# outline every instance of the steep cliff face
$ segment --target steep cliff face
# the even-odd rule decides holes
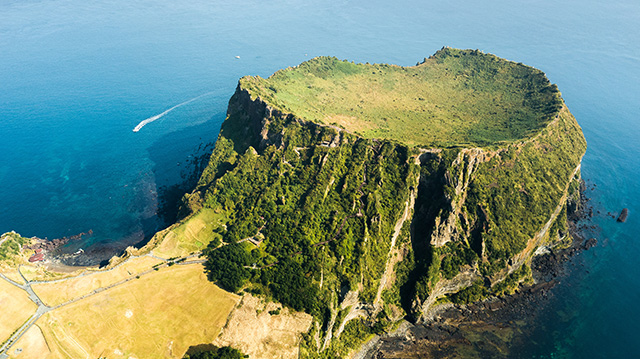
[[[542,245],[555,245],[566,235],[567,207],[568,198],[575,195],[580,178],[580,162],[586,148],[586,143],[576,122],[564,105],[553,121],[537,135],[529,139],[494,150],[472,149],[461,149],[443,174],[442,199],[434,201],[432,197],[424,202],[428,207],[436,203],[438,214],[432,220],[428,214],[419,215],[417,220],[426,222],[433,221],[431,227],[414,234],[414,241],[429,242],[431,258],[427,271],[427,275],[418,280],[417,291],[412,307],[416,315],[427,312],[437,299],[471,286],[475,283],[481,283],[489,291],[523,266],[529,264],[535,250]]]
[[[326,122],[309,117],[308,112],[294,110],[300,106],[279,84],[242,79],[229,103],[229,109],[213,153],[196,191],[187,198],[193,210],[206,206],[225,213],[229,220],[224,228],[216,228],[225,242],[242,248],[246,255],[235,272],[226,274],[249,291],[271,297],[295,309],[313,313],[316,322],[301,344],[303,356],[342,356],[370,334],[384,331],[387,325],[406,315],[421,321],[438,300],[462,302],[504,292],[527,275],[526,267],[538,246],[559,243],[566,234],[567,201],[577,189],[580,161],[586,147],[582,132],[555,89],[533,69],[531,76],[518,65],[505,66],[493,57],[485,59],[481,53],[449,51],[430,60],[423,66],[457,67],[459,58],[480,57],[480,69],[461,67],[463,75],[455,74],[464,85],[474,71],[493,71],[487,64],[517,69],[515,78],[533,78],[528,90],[510,92],[509,103],[519,103],[514,93],[523,95],[522,106],[538,106],[542,114],[535,124],[523,114],[510,127],[529,120],[525,133],[512,127],[510,135],[479,148],[488,135],[474,127],[470,136],[454,146],[431,147],[417,144],[422,137],[413,137],[405,142],[372,135],[381,133],[367,126],[364,136],[353,118],[334,113],[322,115]],[[308,81],[306,76],[320,76],[322,81],[329,81],[334,60],[329,60],[321,72],[306,69],[306,75],[277,73],[287,81]],[[365,76],[350,66],[340,68],[340,76]],[[311,111],[320,111],[320,105],[309,104]],[[210,248],[208,256],[217,256],[215,248]],[[520,113],[512,107],[504,113]],[[531,105],[532,98],[545,100]],[[463,115],[452,114],[453,122]],[[299,87],[314,90],[312,84]]]
[[[258,98],[253,98],[240,86],[230,101],[228,117],[223,126],[209,166],[202,177],[198,191],[206,206],[233,213],[224,234],[225,242],[237,242],[260,234],[264,239],[254,251],[258,278],[253,285],[294,307],[311,311],[323,316],[324,307],[334,308],[353,292],[366,304],[373,306],[388,254],[404,223],[409,217],[413,194],[417,186],[418,168],[408,147],[397,143],[365,139],[337,128],[308,122],[274,109]],[[309,285],[318,296],[307,301],[308,293],[295,293],[295,298],[278,298],[284,292],[273,283],[272,277],[289,264],[296,268],[301,281]]]

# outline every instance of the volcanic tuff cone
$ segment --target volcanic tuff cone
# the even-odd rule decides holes
[[[349,347],[406,313],[422,319],[439,297],[460,303],[510,291],[529,276],[528,265],[535,250],[542,245],[555,245],[567,239],[567,211],[576,210],[580,162],[587,146],[581,130],[556,89],[540,70],[476,51],[445,48],[412,68],[381,64],[356,64],[324,56],[275,73],[270,78],[243,77],[231,100],[214,152],[195,192],[184,199],[193,211],[204,205],[227,215],[226,227],[215,229],[228,244],[250,239],[258,245],[248,249],[247,242],[210,251],[209,278],[232,291],[247,286],[252,292],[266,294],[293,308],[313,314],[317,322],[302,344],[303,353],[311,355],[323,350],[343,356]]]

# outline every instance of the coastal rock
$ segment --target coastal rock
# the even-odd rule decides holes
[[[597,241],[595,238],[591,238],[585,242],[583,246],[583,249],[587,250],[591,248],[592,248],[597,245]]]
[[[617,219],[617,221],[622,223],[626,222],[628,215],[628,208],[624,208],[621,212],[620,216]]]
[[[42,239],[40,238],[35,238],[35,243],[29,245],[25,245],[23,249],[27,249],[36,251],[36,254],[41,255],[34,261],[39,261],[44,259],[46,253],[50,253],[49,254],[65,245],[71,241],[80,239],[86,236],[91,236],[93,233],[92,229],[87,232],[79,233],[79,234],[67,237],[53,239],[53,240]]]

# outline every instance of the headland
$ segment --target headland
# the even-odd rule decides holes
[[[186,306],[206,310],[219,299],[232,304],[219,314],[215,334],[193,317],[189,322],[202,336],[174,341],[171,333],[160,331],[148,342],[167,341],[161,345],[175,357],[195,341],[235,346],[258,358],[284,342],[293,357],[344,357],[356,354],[361,345],[380,334],[393,332],[404,322],[427,323],[442,306],[463,305],[510,294],[535,280],[530,267],[542,248],[555,250],[572,245],[567,217],[580,205],[580,162],[587,146],[580,128],[563,101],[560,93],[541,71],[474,50],[443,49],[413,67],[357,64],[324,56],[278,72],[268,78],[245,77],[240,80],[208,164],[193,192],[183,197],[177,223],[156,234],[142,249],[129,248],[123,257],[114,257],[106,268],[91,275],[80,273],[67,279],[21,262],[8,267],[6,277],[19,280],[43,299],[48,318],[31,317],[46,338],[56,338],[61,350],[99,355],[105,343],[92,338],[83,328],[104,330],[79,319],[73,329],[56,329],[80,313],[64,310],[72,303],[82,312],[122,286],[139,284],[140,301],[159,287],[171,289],[183,273],[172,276],[174,265],[198,267],[198,288],[216,288],[218,294],[201,292]],[[260,333],[248,344],[246,332],[234,327],[241,296],[276,303],[274,307],[265,306],[250,317],[278,329],[283,320],[298,323],[288,331],[294,338],[269,339],[269,333]],[[108,349],[115,353],[143,355],[147,346],[125,345]],[[158,300],[153,313],[182,307],[179,296],[167,301]],[[132,318],[139,309],[123,308],[115,300],[112,314]],[[74,281],[72,294],[63,298],[55,294],[65,281]],[[172,321],[152,325],[180,326]],[[206,284],[205,278],[227,291]],[[257,349],[272,342],[267,351]],[[270,320],[262,314],[267,307]]]

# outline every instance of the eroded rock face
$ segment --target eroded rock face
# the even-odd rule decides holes
[[[469,286],[472,282],[480,280],[493,286],[527,263],[537,248],[542,245],[552,245],[566,234],[567,211],[577,211],[580,162],[585,146],[581,132],[567,109],[563,108],[555,119],[538,135],[528,140],[493,151],[471,150],[461,150],[445,174],[445,193],[444,208],[435,219],[430,242],[433,247],[441,248],[440,257],[460,255],[460,251],[450,251],[455,243],[468,244],[477,256],[476,260],[466,263],[472,267],[476,277],[461,284],[462,272],[450,279],[435,275],[427,298],[422,300],[421,311],[425,314],[437,298]],[[547,168],[539,163],[546,163]]]
[[[432,234],[430,244],[436,247],[441,247],[450,241],[469,235],[469,233],[460,233],[458,224],[460,220],[460,216],[464,216],[463,209],[470,183],[477,168],[479,164],[484,162],[490,156],[485,150],[478,148],[462,149],[445,174],[445,186],[453,188],[453,194],[447,194],[447,200],[451,209],[448,216],[442,221],[440,216],[436,218],[436,224]]]
[[[312,320],[310,315],[303,313],[297,313],[272,302],[266,302],[259,298],[247,294],[242,299],[240,304],[234,309],[221,333],[213,343],[218,346],[232,346],[239,349],[250,357],[259,359],[284,358],[294,359],[299,357],[299,345],[300,335],[309,330]]]

